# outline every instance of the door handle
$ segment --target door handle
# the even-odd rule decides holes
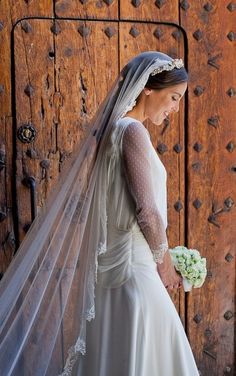
[[[36,181],[34,177],[31,176],[25,177],[22,182],[24,182],[22,183],[30,189],[31,208],[31,219],[32,223],[37,214],[36,199]]]

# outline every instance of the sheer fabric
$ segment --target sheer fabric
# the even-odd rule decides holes
[[[136,207],[136,214],[138,223],[153,253],[155,262],[163,263],[163,258],[165,253],[168,249],[168,242],[165,229],[164,224],[155,200],[155,190],[151,173],[152,168],[151,163],[151,149],[152,147],[149,134],[147,130],[140,121],[132,121],[126,128],[123,135],[123,144],[122,148],[123,152],[125,174],[130,191],[135,201]]]
[[[4,370],[4,376],[17,376],[21,374],[25,376],[50,376],[60,374],[64,376],[72,376],[73,366],[80,355],[86,353],[86,336],[87,322],[95,318],[95,288],[99,257],[106,253],[109,235],[107,231],[108,208],[107,195],[109,184],[116,172],[118,149],[125,124],[116,122],[133,106],[138,96],[144,88],[150,74],[156,69],[178,69],[175,60],[163,53],[155,51],[148,51],[140,54],[131,60],[121,71],[94,117],[87,125],[88,129],[83,145],[78,145],[69,159],[65,162],[57,183],[29,229],[15,256],[0,283],[0,370]],[[152,231],[144,226],[148,237]],[[152,249],[158,245],[151,240]]]

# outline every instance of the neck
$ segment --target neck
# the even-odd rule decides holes
[[[145,117],[142,111],[139,111],[139,110],[135,108],[135,109],[130,110],[132,111],[127,112],[125,116],[131,117],[138,120],[138,121],[143,122],[145,119]]]

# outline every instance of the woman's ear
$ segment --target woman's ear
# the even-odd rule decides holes
[[[150,95],[151,94],[153,90],[148,88],[144,88],[144,91],[145,95]]]

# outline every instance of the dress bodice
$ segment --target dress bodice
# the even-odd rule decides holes
[[[107,197],[107,251],[98,257],[98,280],[103,286],[112,287],[119,286],[129,279],[132,274],[132,265],[141,262],[151,264],[155,269],[155,262],[162,262],[164,254],[168,247],[166,236],[167,216],[166,193],[166,169],[156,153],[151,141],[149,133],[142,123],[126,117],[118,120],[117,126],[124,130],[119,142],[115,143],[115,148],[108,149],[108,165],[109,185]],[[123,135],[128,128],[130,133]],[[126,144],[128,139],[130,143]]]
[[[153,184],[155,188],[155,199],[161,215],[166,230],[168,224],[167,215],[167,172],[165,167],[163,163],[156,152],[151,141],[150,134],[147,129],[143,126],[148,134],[150,142],[151,160],[151,165]],[[136,120],[130,117],[119,118],[118,122],[124,122],[126,126],[131,122]]]

